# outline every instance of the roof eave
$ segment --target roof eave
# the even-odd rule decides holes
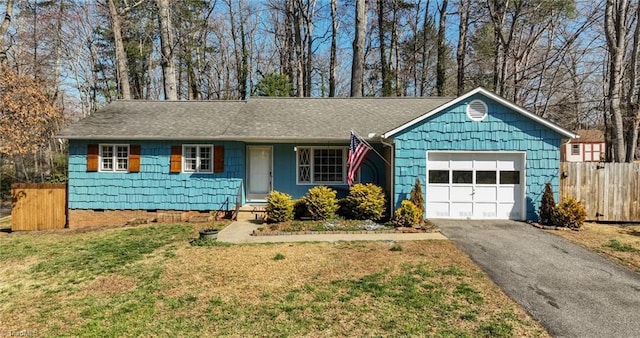
[[[452,106],[461,102],[478,93],[480,93],[492,99],[545,126],[555,131],[560,134],[572,139],[576,138],[579,136],[545,119],[538,116],[515,104],[481,87],[477,87],[477,88],[467,93],[444,104],[425,114],[394,129],[387,132],[382,135],[383,138],[389,138],[398,133]]]

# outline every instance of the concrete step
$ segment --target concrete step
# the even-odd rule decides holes
[[[239,221],[261,220],[265,220],[266,214],[264,205],[255,206],[257,205],[245,205],[238,210],[237,219]]]

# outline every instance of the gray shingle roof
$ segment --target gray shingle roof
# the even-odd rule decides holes
[[[239,110],[246,103],[242,101],[158,101],[124,100],[122,101],[115,101],[87,117],[65,128],[58,134],[58,138],[79,139],[133,139],[202,140],[219,138],[238,114]]]
[[[79,139],[135,139],[206,140],[218,139],[237,140],[348,140],[350,130],[354,130],[365,138],[372,133],[381,134],[400,126],[452,100],[452,98],[252,98],[247,101],[116,101],[86,118],[67,127],[58,134],[58,138]]]

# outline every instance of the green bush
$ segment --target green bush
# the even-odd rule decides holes
[[[290,195],[276,191],[271,191],[267,199],[266,214],[267,222],[271,223],[275,223],[289,221],[293,219],[293,202]]]
[[[336,191],[325,186],[318,186],[308,190],[307,194],[303,198],[308,212],[311,218],[315,220],[325,220],[333,217],[338,208],[336,196]]]
[[[383,216],[385,208],[385,200],[382,188],[376,185],[369,183],[365,184],[356,184],[350,187],[348,196],[341,203],[345,211],[347,217],[359,220],[379,220]]]
[[[572,197],[566,197],[563,201],[556,206],[553,217],[554,221],[553,222],[555,226],[562,227],[566,227],[577,230],[581,228],[585,220],[587,215],[583,204]]]
[[[539,210],[540,223],[547,225],[554,225],[554,215],[556,207],[555,199],[554,198],[551,183],[547,182],[545,185],[544,193],[543,194],[540,205]]]
[[[420,210],[421,218],[424,217],[424,208],[425,204],[423,195],[422,191],[421,182],[418,177],[417,179],[416,177],[414,185],[410,193],[410,201]]]
[[[392,223],[397,227],[412,227],[419,223],[422,217],[419,208],[412,202],[408,200],[403,200],[401,203],[401,207],[396,210],[393,218]]]

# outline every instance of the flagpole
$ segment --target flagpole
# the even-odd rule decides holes
[[[376,154],[390,167],[391,167],[391,164],[372,146],[354,130],[352,128],[351,132],[353,132],[356,137],[362,142],[370,148]]]

